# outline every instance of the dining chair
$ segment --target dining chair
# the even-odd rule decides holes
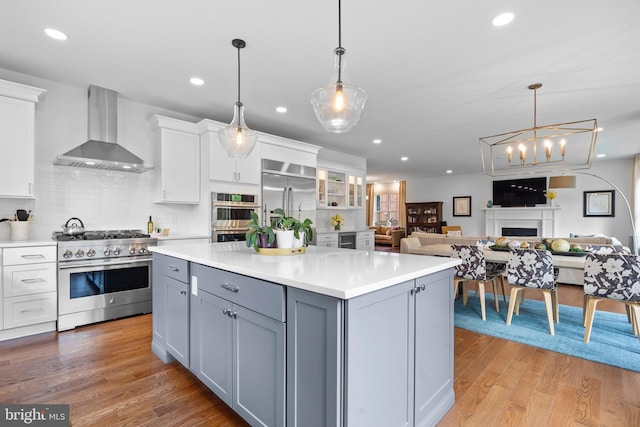
[[[589,244],[585,247],[585,251],[593,253],[602,254],[622,253],[623,254],[631,254],[630,250],[623,246]]]
[[[511,288],[508,314],[506,322],[507,326],[511,325],[513,313],[519,314],[520,301],[517,294],[523,296],[526,290],[536,290],[543,293],[546,308],[550,334],[555,335],[554,322],[559,323],[559,316],[557,290],[557,286],[554,276],[553,262],[551,253],[545,250],[525,249],[510,249],[507,267],[507,280]]]
[[[586,256],[584,271],[585,314],[583,320],[585,328],[584,342],[589,343],[597,303],[606,299],[622,302],[626,306],[628,319],[632,324],[632,332],[640,338],[640,257],[636,255],[618,253],[606,254],[591,253]]]
[[[499,313],[499,298],[497,284],[497,280],[500,280],[500,271],[487,273],[486,261],[482,248],[472,245],[451,245],[451,257],[462,259],[462,264],[455,266],[454,285],[454,298],[458,293],[458,286],[462,285],[462,292],[463,304],[466,305],[468,300],[468,287],[471,282],[476,282],[481,305],[482,320],[486,320],[485,297],[485,283],[491,282],[493,286],[495,308]]]

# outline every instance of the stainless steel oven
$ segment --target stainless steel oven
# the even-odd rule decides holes
[[[259,210],[260,206],[256,195],[224,193],[212,193],[211,222],[211,242],[218,242],[244,241],[246,232],[253,213],[259,214]]]
[[[126,238],[121,234],[101,234],[105,232],[93,232],[70,241],[58,241],[58,330],[63,331],[82,325],[143,313],[151,313],[152,287],[152,256],[147,247],[157,245],[157,240],[140,234],[135,237]],[[98,234],[105,237],[100,239],[91,239]],[[84,236],[89,240],[82,240]]]

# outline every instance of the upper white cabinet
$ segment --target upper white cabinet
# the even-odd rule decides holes
[[[321,147],[314,145],[277,136],[266,134],[260,134],[258,140],[261,147],[261,157],[264,159],[279,160],[289,164],[293,164],[315,168],[317,167],[317,156]]]
[[[155,150],[156,180],[156,193],[157,201],[161,203],[171,203],[196,204],[200,203],[200,137],[197,124],[157,115],[153,115],[149,120],[155,132],[158,145]]]
[[[208,145],[209,149],[209,179],[215,181],[220,181],[253,184],[260,184],[260,144],[258,143],[254,149],[246,158],[240,159],[230,158],[222,148],[218,134],[218,130],[228,125],[207,119],[203,119],[198,125],[202,142]]]
[[[34,151],[35,105],[38,101],[40,96],[46,90],[2,80],[0,80],[0,147],[2,154],[0,158],[0,197],[11,198],[34,198]]]
[[[325,163],[318,160],[317,179],[317,207],[320,209],[342,209],[351,208],[362,209],[364,205],[365,172],[361,170],[344,165]]]

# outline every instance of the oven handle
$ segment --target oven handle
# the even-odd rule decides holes
[[[152,261],[152,256],[138,257],[133,260],[129,259],[122,260],[118,259],[113,260],[109,259],[105,260],[92,260],[61,262],[58,263],[59,269],[68,269],[82,267],[108,266],[121,265],[125,265],[138,264],[146,262]]]

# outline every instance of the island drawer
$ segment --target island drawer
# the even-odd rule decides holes
[[[207,292],[239,305],[280,321],[285,321],[285,291],[283,286],[215,268],[192,263],[191,268],[191,275],[197,278],[198,290]]]
[[[184,283],[189,283],[189,262],[185,260],[172,257],[165,257],[164,270],[164,275],[168,276]]]

